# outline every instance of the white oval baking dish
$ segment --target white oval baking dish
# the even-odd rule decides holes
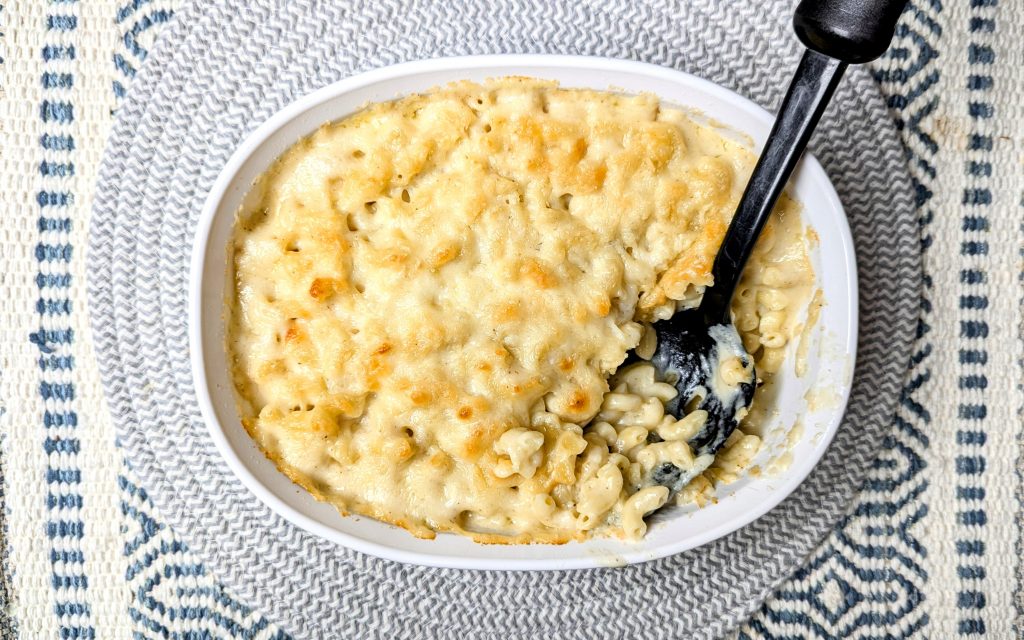
[[[484,569],[568,569],[615,566],[651,560],[697,547],[746,525],[778,504],[802,482],[827,448],[840,422],[851,384],[857,335],[857,292],[855,259],[850,231],[838,197],[818,161],[806,156],[791,182],[790,191],[804,206],[804,220],[821,239],[812,249],[812,262],[826,303],[813,330],[806,375],[797,378],[791,358],[778,380],[777,411],[767,426],[765,444],[754,464],[763,471],[717,489],[717,501],[704,507],[670,508],[658,515],[643,541],[631,543],[608,539],[558,545],[482,545],[452,534],[439,534],[435,540],[420,540],[399,528],[364,517],[341,517],[331,505],[320,503],[278,471],[249,438],[238,419],[224,345],[223,309],[227,279],[227,252],[234,216],[254,179],[288,147],[324,123],[344,117],[370,102],[385,101],[457,80],[483,80],[490,77],[520,75],[557,80],[563,86],[655,94],[665,101],[692,110],[759,148],[771,127],[772,116],[749,100],[712,83],[678,71],[637,62],[572,56],[504,55],[427,60],[392,66],[350,77],[298,99],[257,128],[232,155],[210,191],[198,224],[191,269],[189,323],[192,368],[199,403],[211,436],[232,473],[275,512],[307,531],[356,550],[397,561],[444,567]],[[800,425],[795,437],[787,437],[794,424]]]

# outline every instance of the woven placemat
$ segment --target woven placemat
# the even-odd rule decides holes
[[[97,187],[90,243],[90,299],[96,345],[108,400],[127,456],[163,515],[234,591],[298,637],[414,637],[591,638],[600,637],[701,638],[721,636],[751,613],[777,582],[791,572],[837,519],[879,446],[896,401],[915,327],[920,280],[919,237],[903,150],[874,83],[863,69],[851,69],[816,135],[814,149],[835,184],[848,213],[858,249],[861,290],[861,339],[852,402],[843,426],[821,464],[791,498],[752,525],[699,550],[630,568],[552,573],[498,573],[428,569],[386,562],[338,547],[295,528],[271,512],[225,470],[201,420],[190,375],[186,323],[187,276],[194,226],[208,189],[235,146],[254,128],[294,98],[359,71],[411,59],[483,53],[537,52],[598,55],[646,61],[688,71],[732,88],[771,109],[777,104],[799,55],[789,24],[790,2],[663,1],[500,3],[470,0],[453,10],[432,3],[385,1],[336,3],[232,0],[186,7],[159,41],[121,107]]]

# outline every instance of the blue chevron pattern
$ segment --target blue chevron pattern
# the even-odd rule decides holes
[[[240,603],[208,573],[203,563],[161,522],[147,493],[133,480],[131,471],[126,464],[118,478],[124,519],[122,529],[127,566],[125,578],[132,597],[128,613],[134,626],[134,639],[169,638],[185,640],[228,639],[260,639],[285,640],[290,637],[261,615]],[[162,27],[173,18],[173,0],[129,0],[118,9],[114,20],[122,29],[121,46],[112,54],[115,73],[112,90],[116,100],[120,101]]]
[[[808,563],[776,592],[738,634],[744,640],[778,640],[793,638],[909,638],[925,632],[930,619],[924,611],[922,587],[928,576],[923,564],[928,552],[914,532],[929,511],[921,496],[929,484],[922,474],[925,464],[922,453],[929,446],[928,429],[931,417],[927,408],[916,398],[930,383],[932,280],[926,272],[921,300],[917,342],[910,364],[910,372],[894,417],[894,426],[861,489],[857,503]],[[914,181],[922,235],[922,251],[928,252],[932,243],[930,228],[933,220],[931,182],[936,179],[936,170],[931,161],[939,147],[923,125],[933,116],[940,98],[936,90],[940,72],[934,62],[938,54],[932,43],[942,34],[937,15],[943,10],[939,0],[916,0],[909,5],[898,28],[893,45],[875,67],[875,77],[887,97],[892,116],[903,135]]]
[[[288,640],[289,636],[274,626],[264,617],[240,603],[215,581],[205,567],[171,531],[159,521],[146,491],[134,482],[127,467],[118,479],[122,498],[124,553],[128,561],[125,578],[132,597],[128,613],[135,627],[133,635],[137,640],[145,638],[168,638],[196,640],[211,638]]]
[[[124,96],[126,88],[147,56],[149,47],[159,33],[161,27],[170,21],[174,14],[172,5],[177,3],[168,3],[161,0],[127,0],[118,10],[114,18],[116,23],[122,28],[121,47],[112,55],[116,71],[116,78],[112,84],[114,95],[119,99]]]

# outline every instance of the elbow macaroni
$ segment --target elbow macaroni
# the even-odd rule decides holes
[[[562,542],[601,534],[637,539],[646,533],[645,516],[669,500],[668,488],[650,484],[651,471],[666,463],[701,473],[676,500],[702,502],[713,482],[726,482],[744,470],[760,444],[756,436],[737,431],[709,469],[710,456],[695,459],[688,443],[708,417],[698,410],[677,419],[664,411],[676,392],[645,362],[621,368],[628,351],[649,359],[656,347],[652,321],[698,304],[710,280],[710,267],[754,159],[746,149],[652,97],[560,89],[553,83],[512,77],[480,84],[463,83],[367,108],[296,143],[256,184],[236,222],[232,261],[234,288],[227,315],[228,344],[244,427],[289,478],[339,509],[395,523],[424,538],[446,530],[487,542]],[[795,202],[783,197],[749,264],[733,302],[737,325],[761,375],[779,370],[813,282]],[[722,368],[725,382],[747,374],[738,361]]]
[[[628,539],[639,539],[646,533],[647,527],[643,519],[645,515],[654,511],[664,505],[668,499],[669,489],[663,486],[654,486],[641,489],[627,499],[622,508],[621,519],[623,532]]]
[[[496,442],[495,449],[498,454],[505,458],[500,458],[494,472],[499,478],[507,478],[517,473],[524,478],[532,478],[543,459],[542,447],[545,439],[542,432],[516,428],[505,432]]]

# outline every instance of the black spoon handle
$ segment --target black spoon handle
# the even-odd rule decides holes
[[[750,253],[772,209],[800,158],[814,129],[849,63],[860,63],[876,58],[884,52],[892,38],[897,20],[907,0],[802,0],[795,13],[794,28],[807,47],[780,107],[776,120],[740,201],[712,268],[714,285],[705,292],[700,311],[709,325],[731,322],[730,301]]]
[[[839,60],[808,49],[803,57],[781,106],[777,118],[747,185],[712,267],[714,285],[706,291],[701,306],[701,311],[710,325],[731,322],[730,301],[745,264],[772,209],[801,156],[814,129],[847,65]]]

